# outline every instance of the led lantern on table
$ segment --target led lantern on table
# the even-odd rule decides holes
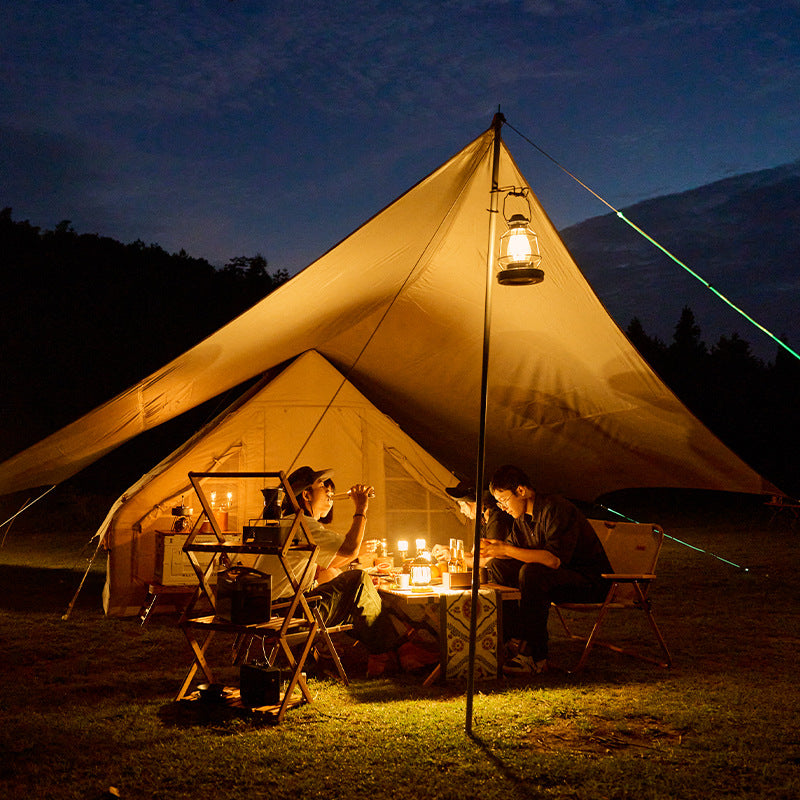
[[[418,555],[411,563],[410,568],[410,582],[412,586],[426,586],[430,585],[432,577],[430,560],[426,558],[422,555]]]

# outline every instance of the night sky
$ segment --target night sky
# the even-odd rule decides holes
[[[79,233],[96,233],[127,242],[139,239],[220,264],[235,256],[262,253],[272,270],[303,268],[486,129],[499,106],[509,123],[619,209],[650,197],[681,191],[739,173],[776,166],[800,158],[800,2],[693,2],[575,0],[402,2],[289,2],[261,0],[81,1],[7,0],[0,9],[0,205],[13,208],[13,217],[49,229],[67,218]],[[506,126],[503,139],[559,229],[609,210]]]

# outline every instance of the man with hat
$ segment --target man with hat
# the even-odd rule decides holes
[[[303,466],[291,473],[288,480],[297,503],[304,514],[304,525],[319,548],[317,562],[317,579],[307,594],[318,597],[322,617],[326,625],[333,626],[348,622],[353,623],[353,635],[373,655],[384,654],[397,644],[399,637],[388,614],[383,610],[380,597],[369,575],[362,570],[347,568],[358,556],[364,537],[369,499],[374,493],[372,485],[356,484],[350,488],[349,494],[354,504],[352,523],[344,535],[332,531],[319,520],[327,516],[333,505],[333,492],[331,488],[332,469],[315,470],[308,466]],[[283,507],[284,514],[294,514],[296,509],[287,497]]]
[[[487,491],[482,494],[482,513],[483,519],[481,527],[482,537],[503,541],[507,538],[513,523],[513,518],[499,508],[495,499],[491,493]],[[454,487],[445,488],[445,492],[457,501],[461,513],[471,520],[475,520],[477,505],[477,495],[473,484],[462,480]]]
[[[449,487],[445,489],[447,494],[457,501],[460,511],[469,519],[475,520],[476,506],[476,491],[474,485],[468,482],[462,480],[454,487]]]

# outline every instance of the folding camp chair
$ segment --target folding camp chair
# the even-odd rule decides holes
[[[561,602],[553,605],[568,636],[573,639],[585,641],[585,646],[574,672],[582,669],[593,646],[597,645],[665,667],[671,666],[672,660],[664,640],[652,614],[651,602],[648,596],[650,585],[656,577],[656,566],[664,535],[660,527],[654,524],[590,520],[603,546],[612,568],[613,572],[603,576],[612,582],[603,603]],[[664,660],[655,659],[645,654],[597,639],[600,629],[608,613],[616,610],[638,610],[644,613],[658,641],[664,656]],[[579,612],[594,613],[597,617],[588,638],[572,632],[563,614],[564,610]]]

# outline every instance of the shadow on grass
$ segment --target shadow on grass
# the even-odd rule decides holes
[[[167,727],[184,729],[195,728],[208,728],[219,731],[222,736],[234,733],[231,723],[245,722],[248,728],[269,728],[278,725],[277,717],[271,714],[254,712],[250,709],[228,705],[224,702],[185,699],[180,701],[172,701],[161,706],[158,711],[159,720]],[[239,728],[238,724],[234,727]]]
[[[76,570],[0,565],[0,609],[16,612],[56,613],[63,614],[77,591],[84,574]],[[87,576],[74,608],[84,610],[98,610],[98,599],[101,595],[105,579],[104,572],[92,570]]]
[[[503,777],[515,787],[512,796],[518,798],[541,798],[542,794],[537,787],[532,787],[530,779],[516,771],[505,761],[494,752],[492,745],[486,742],[473,731],[468,734],[469,738],[480,748],[488,762],[492,764]]]

